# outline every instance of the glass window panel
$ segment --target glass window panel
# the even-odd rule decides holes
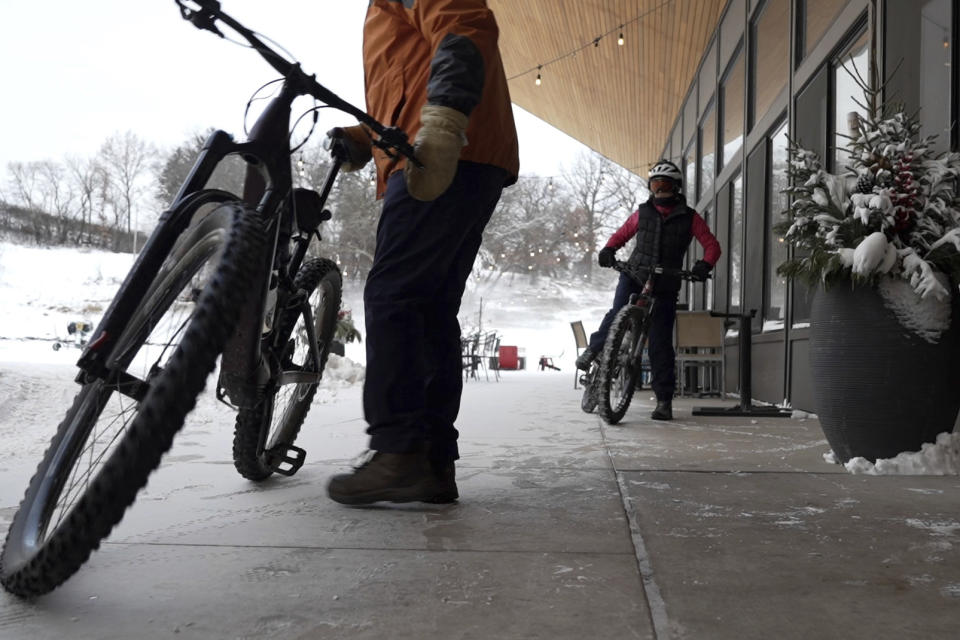
[[[771,137],[770,192],[768,196],[769,208],[765,233],[767,248],[766,300],[764,317],[766,321],[782,322],[785,318],[785,311],[787,284],[785,278],[776,273],[777,267],[787,259],[787,244],[772,229],[773,225],[785,219],[783,213],[789,207],[789,197],[784,191],[788,186],[787,170],[788,166],[788,136],[787,122],[782,125]]]
[[[834,171],[838,173],[845,172],[849,159],[849,153],[847,145],[857,117],[852,114],[865,115],[865,111],[857,102],[864,103],[863,91],[856,82],[854,74],[858,72],[861,77],[868,77],[868,37],[865,31],[859,39],[839,58],[834,69],[835,105],[834,112]]]
[[[722,91],[722,115],[723,119],[722,142],[722,165],[725,166],[734,159],[742,146],[744,117],[743,106],[745,70],[744,55],[740,51],[734,61],[725,79]]]
[[[886,74],[889,78],[890,91],[896,94],[896,100],[904,102],[907,113],[921,111],[921,136],[938,135],[932,147],[937,153],[950,150],[951,65],[952,51],[954,44],[950,26],[953,20],[952,0],[917,0],[887,3]]]
[[[682,151],[683,147],[682,142],[682,122],[678,122],[673,132],[671,148],[671,157],[669,159],[679,165],[682,163]]]
[[[711,106],[703,122],[700,132],[701,155],[700,160],[700,174],[699,197],[706,197],[712,193],[716,160],[716,114],[715,109]]]
[[[692,207],[698,198],[696,187],[697,172],[696,151],[695,140],[690,146],[684,156],[685,172],[685,176],[684,193],[688,202]]]
[[[829,26],[843,8],[845,4],[834,0],[807,0],[803,3],[804,11],[803,21],[804,29],[803,35],[804,41],[804,47],[803,58],[807,56],[817,44]]]
[[[786,85],[789,69],[789,0],[767,0],[754,27],[752,66],[752,117],[751,126],[763,116]]]
[[[721,68],[725,67],[727,63],[734,51],[740,39],[743,32],[745,3],[744,0],[732,0],[722,20],[720,31],[720,56],[719,63]]]
[[[694,137],[697,129],[697,120],[696,116],[697,112],[696,106],[697,94],[695,89],[687,99],[684,109],[684,124],[683,128],[684,144],[689,144]]]
[[[733,182],[731,196],[732,200],[731,205],[729,265],[729,297],[730,311],[734,313],[739,312],[742,288],[743,238],[743,185],[742,176],[738,176]]]
[[[710,48],[704,59],[699,75],[698,89],[700,113],[703,113],[711,99],[717,82],[717,70],[716,47],[714,43]]]

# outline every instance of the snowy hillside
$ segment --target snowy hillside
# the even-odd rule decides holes
[[[76,358],[77,350],[55,352],[51,347],[56,339],[68,340],[67,327],[70,322],[83,321],[97,323],[133,263],[134,255],[77,249],[29,247],[0,242],[0,301],[3,311],[0,317],[0,351],[4,360],[19,359],[18,353],[29,362],[60,362]],[[592,282],[562,282],[544,278],[534,281],[530,277],[506,275],[494,283],[480,283],[478,278],[471,278],[463,300],[460,317],[465,335],[479,328],[484,332],[495,331],[501,335],[502,344],[517,346],[534,365],[541,355],[551,356],[556,364],[571,371],[575,354],[570,322],[581,319],[588,331],[595,329],[611,301],[616,273],[600,272]],[[342,308],[351,310],[356,326],[363,332],[362,282],[345,280]],[[363,343],[347,344],[347,358],[361,364],[365,361]]]

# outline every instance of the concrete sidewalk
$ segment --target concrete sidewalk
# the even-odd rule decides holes
[[[465,390],[461,421],[460,504],[444,506],[412,505],[346,508],[325,498],[324,483],[365,447],[357,387],[344,390],[336,403],[314,406],[299,443],[308,450],[308,462],[297,476],[254,485],[237,476],[229,460],[231,424],[188,424],[162,467],[109,540],[73,578],[55,592],[30,604],[0,595],[0,639],[113,638],[476,638],[731,638],[956,638],[960,632],[960,478],[854,476],[821,458],[828,449],[816,420],[691,417],[690,407],[718,401],[677,400],[673,423],[653,423],[648,393],[639,392],[623,423],[612,428],[581,412],[569,372],[519,372],[496,382],[470,382]],[[4,522],[12,516],[9,494],[20,494],[35,460],[2,470]]]

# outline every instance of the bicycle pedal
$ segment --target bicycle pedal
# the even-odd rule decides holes
[[[265,461],[267,465],[272,471],[285,476],[293,476],[302,466],[305,460],[306,453],[304,449],[291,445],[280,444],[264,452]]]

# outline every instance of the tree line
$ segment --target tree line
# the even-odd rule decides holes
[[[164,208],[173,201],[210,132],[194,134],[172,149],[165,151],[129,132],[110,136],[91,158],[68,156],[63,161],[9,162],[5,180],[0,185],[0,234],[40,245],[92,246],[126,252],[138,250]],[[495,279],[507,274],[527,273],[535,277],[591,277],[597,251],[646,195],[644,180],[596,153],[583,153],[558,176],[521,175],[516,185],[506,188],[486,230],[476,269],[479,278]],[[372,263],[380,205],[376,199],[373,163],[364,170],[339,176],[327,204],[334,217],[322,226],[323,244],[313,249],[339,262],[345,278],[364,279]],[[318,141],[306,145],[295,153],[295,186],[320,189],[331,163]],[[241,194],[245,165],[241,158],[229,157],[216,171],[207,185]]]

